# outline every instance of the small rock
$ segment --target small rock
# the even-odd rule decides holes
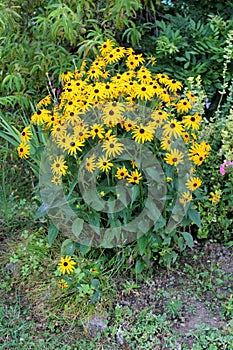
[[[97,316],[92,317],[94,318],[89,319],[84,327],[85,327],[91,336],[95,337],[99,334],[97,333],[103,333],[107,326],[106,318],[105,317]]]

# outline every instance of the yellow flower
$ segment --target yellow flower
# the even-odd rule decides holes
[[[123,166],[125,167],[117,168],[117,172],[115,176],[119,179],[125,179],[129,174],[125,166]]]
[[[177,104],[176,106],[178,114],[179,113],[184,113],[188,111],[188,110],[192,108],[192,107],[191,103],[187,100],[185,99],[181,99]]]
[[[79,147],[83,147],[84,145],[84,141],[77,140],[75,137],[69,136],[71,137],[68,137],[65,144],[65,148],[68,152],[68,154],[72,155],[76,153],[77,151],[81,151],[83,150]]]
[[[69,166],[65,165],[65,161],[64,156],[57,156],[54,161],[51,167],[53,174],[61,176],[61,175],[65,175],[67,171],[68,167]]]
[[[90,135],[92,138],[93,140],[97,135],[101,140],[104,137],[104,135],[103,137],[105,131],[104,130],[103,126],[100,124],[94,124],[91,129],[90,131]]]
[[[108,39],[109,40],[106,40],[103,44],[99,46],[100,51],[102,56],[104,56],[110,52],[113,48],[115,44],[114,43],[112,40]]]
[[[52,180],[50,181],[56,185],[60,185],[62,183],[61,178],[60,176],[54,176]]]
[[[63,274],[67,273],[69,274],[74,271],[75,267],[73,266],[76,265],[76,262],[72,260],[70,256],[66,256],[64,259],[62,256],[58,265],[59,267],[59,271]]]
[[[26,143],[20,143],[20,144],[17,149],[19,156],[21,159],[24,158],[28,158],[30,153],[30,146],[25,144]]]
[[[187,192],[183,192],[182,195],[183,196],[179,198],[179,202],[184,205],[185,205],[192,200],[192,193],[188,191]]]
[[[59,284],[62,290],[63,289],[64,289],[68,287],[67,281],[66,283],[65,281],[61,279],[60,281],[59,279]]]
[[[183,129],[182,123],[175,120],[176,119],[171,119],[170,121],[165,123],[163,127],[163,136],[171,138],[172,136],[176,138],[177,138],[182,135]]]
[[[104,140],[103,143],[102,147],[105,152],[107,157],[115,157],[121,154],[123,150],[123,144],[118,141],[115,136],[111,136],[108,140]]]
[[[212,197],[208,199],[213,203],[216,204],[220,201],[221,196],[221,192],[222,191],[218,190],[214,192],[210,192],[210,194]]]
[[[166,154],[166,157],[164,158],[166,162],[167,163],[171,165],[177,166],[178,164],[182,162],[184,157],[183,153],[179,151],[176,149],[172,150],[171,151],[171,152]]]
[[[98,168],[102,171],[108,172],[110,170],[113,165],[114,164],[110,162],[107,158],[103,156],[104,157],[99,158],[96,164]]]
[[[96,168],[95,159],[95,155],[90,156],[92,157],[87,157],[85,161],[85,166],[86,170],[92,173]]]
[[[42,107],[43,106],[48,106],[51,102],[51,97],[52,97],[50,94],[48,95],[42,99],[36,104],[36,108],[38,108],[38,109]]]
[[[194,191],[200,187],[202,183],[202,180],[200,178],[196,177],[190,177],[190,178],[186,183],[187,190],[188,188],[190,191]]]
[[[167,79],[167,82],[166,80],[165,84],[168,88],[170,90],[173,92],[176,92],[177,90],[181,90],[183,86],[182,87],[182,83],[174,79]]]
[[[154,137],[153,133],[154,131],[155,130],[151,127],[145,126],[142,124],[140,124],[140,125],[133,129],[132,133],[133,139],[135,139],[136,142],[144,144],[143,143],[146,141],[152,141]]]
[[[129,70],[133,70],[139,66],[139,65],[145,61],[141,54],[136,55],[136,54],[133,53],[129,55],[126,61],[126,66],[127,66]]]
[[[135,96],[140,99],[145,100],[151,100],[154,95],[154,91],[150,84],[142,83],[140,84],[135,85]]]
[[[22,142],[22,143],[26,144],[25,143],[30,141],[32,138],[32,131],[30,130],[30,126],[26,126],[28,127],[23,128],[22,132],[21,130],[20,138]]]
[[[128,182],[132,183],[139,184],[139,183],[142,178],[142,174],[139,172],[137,171],[139,170],[134,170],[127,178]]]
[[[188,129],[193,128],[191,129],[197,130],[199,129],[201,120],[202,120],[201,116],[197,113],[193,115],[188,115],[183,117],[183,123]]]

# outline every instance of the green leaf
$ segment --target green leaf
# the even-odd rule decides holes
[[[56,238],[59,232],[58,228],[53,224],[50,224],[48,231],[48,235],[47,237],[49,245],[51,246]]]
[[[46,215],[47,213],[48,208],[46,204],[45,206],[44,202],[37,210],[35,214],[35,218],[36,220]]]
[[[140,274],[141,274],[141,273],[145,267],[145,263],[142,259],[138,259],[135,266],[135,271],[137,275]]]
[[[142,256],[145,252],[148,242],[147,237],[144,235],[140,237],[137,241],[138,248],[139,250],[139,254]]]
[[[84,220],[79,218],[76,218],[73,223],[72,226],[72,230],[73,234],[77,237],[79,236],[83,228]]]
[[[193,239],[192,235],[188,232],[181,232],[182,236],[183,236],[186,243],[188,247],[192,249],[194,245]]]
[[[188,214],[189,219],[196,225],[200,228],[201,228],[201,222],[200,215],[198,211],[194,209],[189,209],[187,214]]]
[[[80,252],[83,256],[88,253],[91,249],[91,247],[89,246],[84,245],[80,244],[78,244],[77,247]]]
[[[66,239],[62,244],[61,249],[61,255],[69,255],[69,256],[73,255],[76,247],[74,242],[70,239]]]

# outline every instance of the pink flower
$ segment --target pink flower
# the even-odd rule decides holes
[[[233,161],[224,161],[224,163],[220,165],[220,172],[223,176],[224,174],[225,176],[226,170],[224,169],[230,165],[233,166]]]

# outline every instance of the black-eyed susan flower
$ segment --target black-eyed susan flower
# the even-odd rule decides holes
[[[77,140],[75,137],[70,136],[66,138],[65,145],[65,150],[69,151],[68,152],[68,154],[72,155],[77,153],[77,151],[82,151],[82,147],[84,146],[84,141]]]
[[[109,159],[104,156],[99,158],[98,159],[96,163],[96,165],[101,171],[108,172],[110,170],[113,165],[113,164]]]
[[[185,143],[188,143],[190,139],[190,134],[187,132],[182,132],[182,137]]]
[[[169,90],[173,92],[177,92],[177,90],[181,90],[183,86],[182,83],[174,79],[167,79],[167,82],[166,80],[165,84],[168,88]]]
[[[61,79],[65,82],[69,81],[70,80],[74,77],[74,73],[72,72],[68,72],[66,71],[61,74]]]
[[[133,70],[139,66],[139,65],[145,61],[145,60],[142,56],[142,54],[138,54],[138,55],[132,53],[132,54],[129,55],[126,60],[126,65],[129,70]]]
[[[20,138],[22,143],[24,143],[29,142],[32,138],[32,132],[30,128],[30,126],[26,126],[28,127],[24,127],[20,134]]]
[[[118,141],[115,136],[113,136],[108,139],[109,140],[104,140],[102,146],[103,151],[107,152],[106,153],[106,156],[112,158],[110,157],[115,157],[121,154],[123,150],[123,144]]]
[[[92,173],[96,168],[95,157],[96,159],[95,155],[93,155],[91,156],[86,158],[85,162],[85,166],[86,170]]]
[[[99,46],[100,51],[102,56],[104,56],[110,52],[113,48],[114,46],[114,42],[112,40],[108,39],[109,40],[106,40],[103,44]]]
[[[142,178],[142,175],[137,169],[135,170],[130,174],[128,175],[127,179],[129,183],[138,184],[139,184],[139,183]]]
[[[176,105],[177,112],[180,113],[185,113],[189,111],[192,107],[191,103],[186,99],[181,99]]]
[[[161,143],[160,143],[162,151],[163,150],[170,151],[172,146],[172,142],[170,138],[168,137],[164,137],[161,139]]]
[[[171,138],[172,137],[177,138],[182,135],[183,130],[183,126],[181,122],[179,122],[175,119],[171,119],[171,120],[166,122],[163,126],[163,136]]]
[[[190,191],[186,191],[186,192],[181,193],[181,197],[179,198],[179,202],[185,206],[188,203],[192,200],[192,193]]]
[[[188,188],[190,191],[194,191],[200,187],[202,183],[202,180],[198,177],[190,177],[190,178],[186,183],[187,190]]]
[[[128,171],[125,166],[123,167],[119,167],[117,168],[117,172],[115,176],[119,179],[123,179],[127,178],[128,174],[129,175]]]
[[[127,132],[135,128],[136,127],[136,123],[130,119],[126,119],[124,123],[124,128],[125,128]]]
[[[132,136],[135,141],[142,144],[146,141],[152,141],[154,137],[154,130],[153,128],[148,126],[143,126],[145,125],[141,124],[140,125],[135,127],[132,131]]]
[[[188,129],[193,128],[191,129],[197,130],[199,129],[201,120],[202,120],[201,116],[197,113],[193,115],[187,115],[183,117],[183,122],[184,126],[188,128]]]
[[[52,113],[49,110],[45,109],[40,109],[36,111],[31,117],[31,122],[34,124],[43,124],[46,117],[47,117]]]
[[[104,137],[104,133],[105,133],[103,126],[100,124],[94,124],[91,128],[90,132],[89,132],[91,137],[92,137],[93,140],[96,136],[101,139]]]
[[[142,82],[142,83],[146,82],[147,84],[151,79],[151,74],[150,70],[143,66],[138,70],[137,75],[138,80]]]
[[[70,256],[66,256],[64,259],[62,256],[58,265],[60,267],[58,268],[59,270],[62,274],[67,274],[65,273],[69,274],[73,272],[75,268],[76,262],[73,260],[72,260]]]
[[[196,96],[192,93],[194,92],[188,91],[186,94],[187,99],[191,102],[195,102],[196,100]]]
[[[51,94],[48,95],[42,99],[36,104],[36,108],[38,109],[44,106],[46,106],[44,107],[48,106],[51,102],[52,97]]]
[[[57,176],[57,175],[53,177],[51,181],[53,183],[56,185],[61,185],[62,183],[61,176]]]
[[[29,157],[30,151],[30,147],[29,145],[24,143],[20,143],[20,144],[17,149],[18,154],[21,159],[25,158],[25,159]]]
[[[66,282],[62,279],[60,281],[59,279],[59,284],[61,289],[66,289],[68,287],[68,283]]]
[[[65,175],[67,171],[68,167],[65,163],[66,163],[64,156],[57,156],[52,164],[51,168],[53,173],[53,174],[61,176],[61,175]]]
[[[167,153],[164,159],[165,159],[165,160],[167,164],[176,166],[182,162],[183,162],[184,157],[183,153],[176,149],[172,150],[171,149],[170,153]]]
[[[154,95],[154,91],[150,84],[149,85],[145,83],[141,83],[136,85],[135,86],[135,96],[140,99],[145,100],[151,100]]]
[[[169,79],[168,75],[167,75],[163,73],[161,73],[163,74],[159,73],[155,75],[155,77],[158,81],[161,85],[162,84],[166,85],[169,80]]]
[[[64,134],[65,136],[66,126],[61,124],[56,124],[58,125],[54,125],[51,130],[51,134],[54,140],[55,139],[56,139],[63,136]]]

